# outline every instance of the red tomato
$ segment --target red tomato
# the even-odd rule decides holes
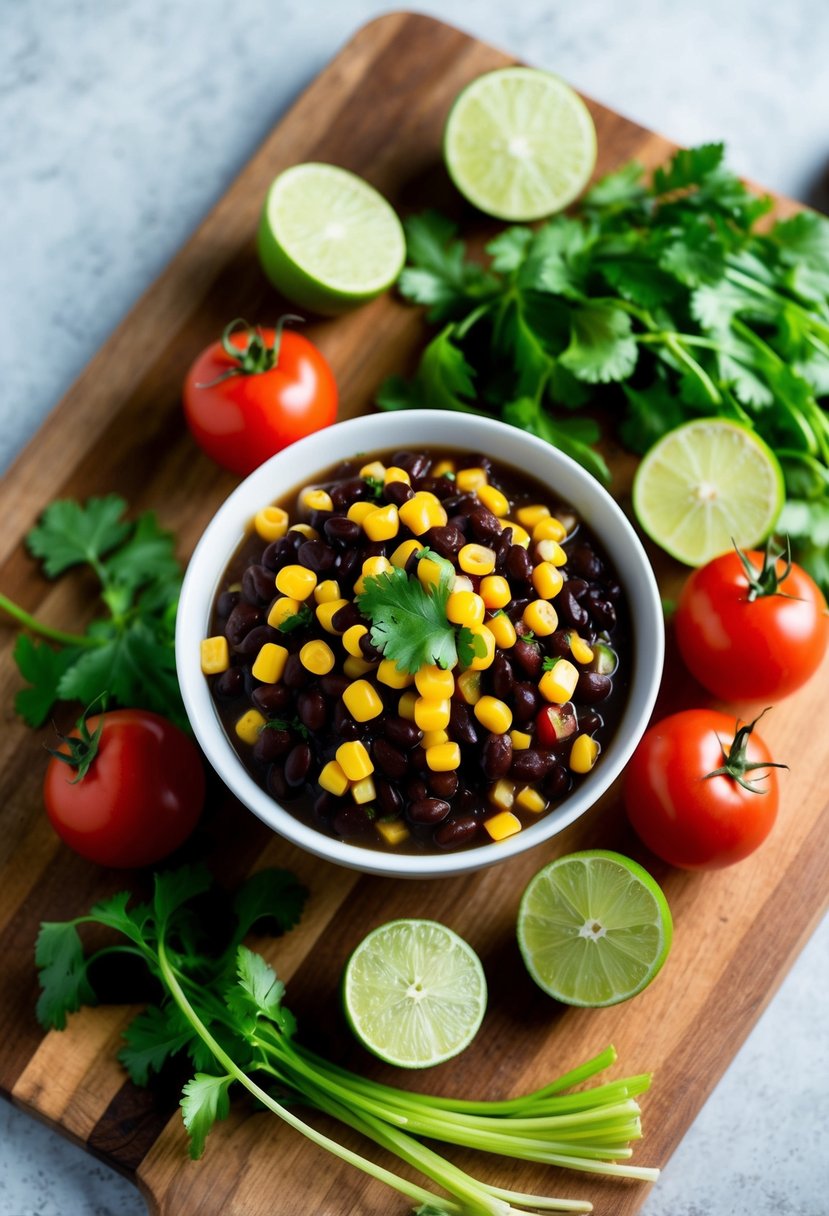
[[[721,555],[691,574],[684,587],[675,616],[676,636],[683,659],[694,677],[714,695],[728,701],[776,699],[788,695],[805,683],[819,666],[829,642],[829,618],[823,596],[812,578],[795,563],[789,567],[781,557],[775,562],[755,550],[743,556],[756,568],[751,583],[742,558],[736,551]]]
[[[688,710],[669,716],[646,731],[628,766],[624,795],[627,812],[634,829],[649,849],[669,864],[688,869],[711,869],[723,867],[745,858],[766,839],[775,821],[779,800],[776,767],[763,740],[753,732],[754,723],[737,729],[733,717],[713,710]]]
[[[195,360],[187,375],[183,390],[185,416],[194,437],[205,453],[225,468],[245,476],[271,456],[297,440],[335,421],[338,396],[333,373],[324,356],[308,339],[279,325],[276,330],[264,328],[237,330],[226,329],[222,339],[212,344]]]
[[[80,768],[53,756],[44,779],[44,802],[51,823],[64,842],[87,859],[103,865],[121,868],[141,867],[161,860],[181,845],[191,833],[201,813],[205,789],[202,761],[195,745],[182,731],[160,716],[148,711],[125,709],[91,717],[68,735],[58,750],[68,757],[72,751],[82,762]],[[83,776],[78,775],[89,758],[89,764]],[[96,745],[95,732],[104,723]]]

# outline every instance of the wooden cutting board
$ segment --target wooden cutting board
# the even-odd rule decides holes
[[[821,776],[829,759],[829,736],[810,732],[808,764],[802,739],[825,709],[826,668],[805,690],[770,716],[762,729],[778,757],[791,759],[781,816],[771,841],[749,861],[723,872],[695,876],[669,869],[645,854],[625,826],[616,790],[566,834],[507,864],[441,883],[402,883],[359,876],[302,854],[272,835],[213,782],[205,822],[193,846],[229,885],[251,868],[276,863],[294,868],[312,892],[301,927],[265,949],[289,985],[289,999],[306,1037],[368,1074],[400,1084],[400,1074],[371,1060],[353,1043],[343,1024],[336,991],[344,959],[369,929],[391,918],[426,915],[444,921],[467,938],[483,959],[491,992],[490,1009],[477,1040],[458,1060],[401,1082],[417,1089],[497,1098],[535,1087],[613,1042],[621,1056],[615,1074],[655,1071],[654,1087],[644,1100],[645,1137],[633,1160],[663,1166],[770,997],[820,914],[829,862],[829,812]],[[183,560],[235,481],[198,454],[182,423],[178,393],[189,362],[235,315],[268,322],[283,309],[257,266],[252,237],[266,188],[277,172],[300,160],[332,161],[364,175],[404,211],[431,205],[461,214],[468,232],[486,229],[460,206],[441,166],[439,137],[451,99],[476,74],[512,62],[507,56],[425,16],[392,13],[363,28],[295,104],[195,235],[100,352],[2,482],[0,585],[5,593],[53,624],[78,625],[87,611],[82,580],[44,581],[20,542],[40,511],[52,498],[120,492],[136,510],[151,507],[178,536]],[[37,994],[32,949],[40,921],[77,916],[98,898],[125,885],[125,876],[101,871],[61,846],[46,823],[41,801],[44,731],[37,736],[14,718],[11,705],[20,681],[10,656],[16,630],[0,621],[0,699],[6,724],[0,739],[0,934],[4,961],[0,1010],[0,1086],[5,1095],[138,1181],[153,1211],[174,1216],[277,1216],[403,1213],[407,1202],[311,1145],[240,1099],[227,1122],[212,1133],[204,1161],[189,1163],[174,1087],[140,1091],[127,1082],[115,1059],[120,1034],[135,1008],[105,1007],[76,1014],[66,1032],[43,1035],[32,1015]],[[526,976],[513,938],[517,904],[528,878],[554,855],[600,844],[642,859],[665,889],[677,923],[673,951],[660,977],[644,994],[617,1009],[569,1011],[544,997]],[[308,325],[338,375],[344,418],[368,410],[381,379],[410,365],[426,333],[419,313],[388,296],[346,318]],[[457,1161],[503,1186],[592,1199],[598,1211],[623,1216],[640,1208],[648,1188],[457,1152]],[[590,102],[599,135],[599,175],[634,156],[650,167],[663,159],[672,145],[617,114]],[[711,701],[686,675],[670,649],[661,712]],[[616,497],[626,498],[632,461],[612,450]],[[674,594],[684,574],[654,553],[664,593]]]

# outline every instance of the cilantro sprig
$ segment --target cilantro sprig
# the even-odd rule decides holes
[[[111,702],[154,710],[179,723],[186,722],[174,666],[175,617],[182,575],[171,534],[160,528],[153,512],[144,512],[134,522],[124,519],[128,504],[115,494],[81,503],[61,499],[48,506],[25,540],[31,553],[42,561],[44,574],[52,580],[71,570],[88,570],[97,582],[103,611],[81,633],[55,628],[39,620],[0,593],[0,607],[24,627],[13,652],[19,670],[29,686],[19,691],[14,704],[18,713],[31,727],[42,725],[56,701]]]
[[[454,668],[460,661],[467,666],[475,656],[482,657],[486,647],[483,640],[467,627],[458,627],[447,620],[446,607],[456,572],[452,563],[426,548],[418,553],[418,558],[429,557],[440,569],[437,583],[425,584],[401,567],[364,579],[364,589],[357,597],[357,604],[362,615],[371,620],[371,643],[402,671],[416,673],[424,665],[433,664],[446,669]]]
[[[95,905],[88,914],[64,923],[42,924],[35,951],[42,991],[36,1012],[43,1027],[63,1029],[70,1014],[97,1001],[95,986],[113,955],[150,973],[159,994],[129,1025],[119,1057],[135,1084],[145,1085],[172,1060],[188,1060],[195,1073],[182,1089],[181,1109],[193,1159],[201,1157],[211,1128],[229,1112],[232,1088],[243,1088],[260,1104],[320,1147],[399,1191],[425,1212],[484,1216],[507,1209],[501,1196],[509,1193],[509,1211],[519,1216],[539,1207],[539,1197],[502,1191],[463,1172],[421,1140],[446,1142],[543,1162],[553,1150],[558,1164],[584,1167],[584,1134],[593,1133],[600,1147],[592,1151],[591,1171],[652,1181],[659,1171],[616,1162],[629,1154],[627,1142],[641,1135],[636,1097],[650,1086],[646,1075],[584,1088],[582,1084],[616,1059],[612,1047],[541,1090],[501,1102],[459,1102],[411,1093],[358,1076],[304,1048],[297,1037],[297,1022],[285,1003],[286,986],[266,959],[243,944],[250,930],[287,932],[300,917],[307,894],[292,873],[282,870],[261,870],[246,880],[233,897],[217,889],[204,866],[188,866],[156,876],[151,900],[135,904],[126,890]],[[301,1118],[301,1107],[312,1107],[352,1128],[419,1171],[449,1195],[448,1199],[344,1146]],[[80,936],[87,925],[102,926],[112,939],[88,956]],[[564,1096],[560,1091],[579,1085],[579,1093]],[[544,1207],[574,1206],[546,1199]]]
[[[425,349],[413,380],[392,377],[382,385],[377,401],[384,410],[424,406],[495,414],[559,447],[605,482],[610,472],[595,446],[601,435],[597,422],[576,412],[586,405],[606,407],[624,444],[639,454],[688,417],[717,414],[751,425],[778,454],[786,478],[787,500],[779,526],[792,537],[796,557],[829,590],[829,221],[807,211],[757,230],[757,221],[771,210],[771,198],[756,195],[725,167],[722,143],[679,151],[649,179],[635,162],[602,179],[585,196],[576,216],[557,216],[536,230],[521,226],[505,229],[487,245],[488,265],[470,258],[451,221],[430,211],[407,221],[409,263],[398,281],[402,296],[425,309],[438,330]]]

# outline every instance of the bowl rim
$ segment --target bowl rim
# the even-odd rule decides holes
[[[436,410],[414,410],[401,413],[363,415],[329,426],[291,445],[261,465],[234,489],[207,524],[186,568],[178,607],[175,644],[177,674],[188,719],[207,760],[239,801],[282,837],[315,856],[364,873],[407,878],[446,877],[489,867],[548,841],[586,813],[620,775],[647,726],[658,693],[664,659],[664,624],[658,586],[648,558],[634,528],[613,497],[595,478],[559,449],[517,428],[487,417]],[[448,853],[395,853],[353,844],[326,835],[285,809],[253,779],[233,747],[215,709],[200,663],[199,643],[207,634],[212,603],[224,570],[257,509],[314,480],[315,474],[347,456],[406,446],[482,451],[543,481],[548,476],[563,499],[572,502],[583,518],[594,509],[603,517],[600,527],[587,522],[610,553],[629,600],[633,643],[633,663],[627,701],[615,734],[602,760],[559,806],[508,839]],[[624,546],[618,553],[610,546],[608,531]]]

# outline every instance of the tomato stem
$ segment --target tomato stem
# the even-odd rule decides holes
[[[795,598],[779,590],[781,585],[791,573],[792,565],[790,540],[787,534],[785,552],[772,553],[772,540],[770,536],[763,555],[763,561],[759,571],[750,560],[747,554],[739,548],[732,537],[732,543],[744,570],[748,583],[747,601],[752,603],[758,598],[777,595],[786,598]],[[785,567],[779,576],[776,570],[778,560],[785,560]]]
[[[210,382],[198,384],[197,388],[210,388],[230,378],[238,376],[263,374],[277,367],[284,328],[287,322],[303,324],[304,318],[294,314],[284,314],[278,318],[274,330],[273,342],[268,346],[260,326],[253,326],[242,318],[236,318],[224,328],[220,341],[221,347],[233,363],[232,367]],[[245,345],[240,346],[233,342],[232,338],[235,333],[245,334]]]
[[[58,749],[46,748],[50,755],[67,765],[77,773],[70,783],[77,784],[83,780],[96,756],[104,726],[104,720],[102,716],[94,732],[90,735],[87,719],[90,711],[97,701],[105,702],[106,694],[102,692],[84,711],[75,725],[80,737],[75,738],[57,733],[62,745],[68,748],[68,752]]]
[[[760,788],[756,781],[746,780],[746,774],[754,770],[775,767],[788,769],[789,765],[770,761],[754,762],[747,760],[747,749],[751,734],[757,723],[770,707],[766,707],[751,723],[740,726],[737,718],[734,738],[728,751],[717,734],[725,763],[720,767],[705,775],[704,780],[720,775],[732,778],[743,788],[752,793],[763,794],[768,791]]]

